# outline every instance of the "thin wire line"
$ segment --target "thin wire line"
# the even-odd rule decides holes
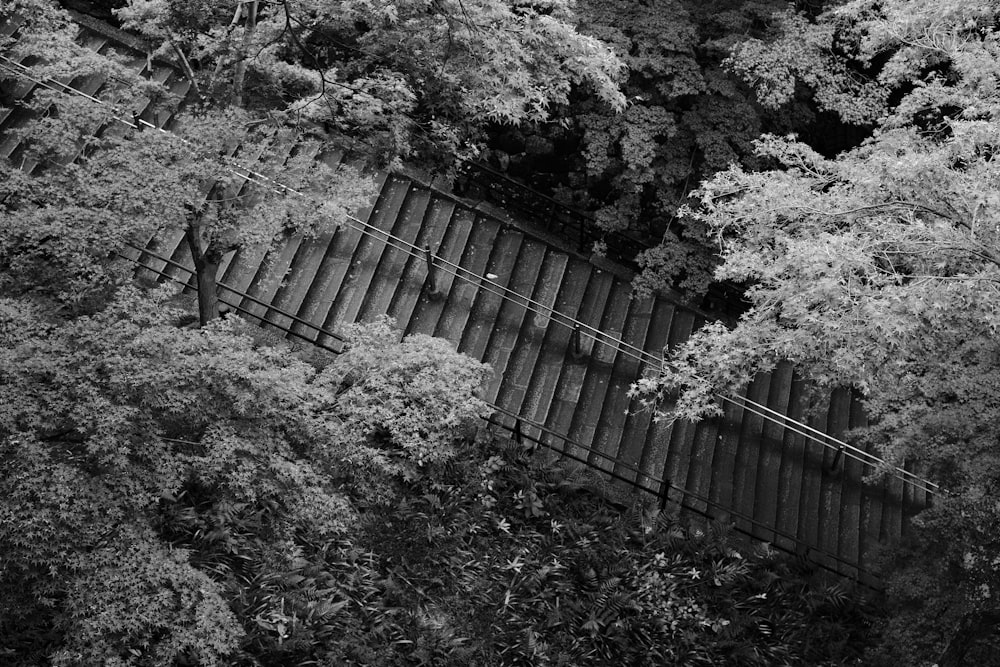
[[[544,315],[569,328],[579,327],[597,340],[599,335],[605,339],[604,344],[613,346],[616,350],[642,363],[663,365],[663,358],[655,356],[639,348],[530,298],[516,293],[501,284],[441,258],[436,258],[453,269],[448,273],[468,282],[478,281],[479,285],[491,285],[503,291],[486,290],[502,299],[516,303],[511,294],[526,302],[519,305],[534,313]],[[912,485],[910,478],[915,478],[930,487],[938,488],[936,484],[872,455],[831,435],[822,433],[824,440],[796,430],[800,435],[829,449],[859,453],[884,467],[890,468],[895,476]],[[299,196],[306,196],[302,192],[281,183],[240,163],[231,157],[224,160],[230,168],[240,170],[246,174],[237,174],[248,181]],[[0,59],[14,64],[15,68],[4,68],[61,94],[76,94],[119,113],[119,108],[68,85],[57,82],[64,90],[57,90],[52,86],[27,74],[28,68],[0,54]],[[413,255],[407,247],[423,254],[423,250],[348,213],[348,221],[354,223],[364,234],[370,228],[401,245],[396,247]],[[119,116],[111,116],[115,120],[138,131],[141,125],[162,132],[187,145],[192,145],[187,141],[166,130],[137,117],[133,123]],[[789,428],[787,421],[809,430],[816,430],[784,415],[785,424],[765,415],[759,415],[785,428]],[[747,403],[762,408],[768,408],[743,397]],[[458,271],[467,272],[472,278],[459,275]],[[567,322],[560,322],[556,314]],[[541,307],[542,311],[529,306]],[[731,401],[731,397],[722,397]]]

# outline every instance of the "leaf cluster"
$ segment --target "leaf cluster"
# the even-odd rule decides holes
[[[109,306],[91,315],[63,320],[20,298],[0,300],[0,490],[0,578],[3,649],[15,664],[31,664],[45,656],[60,664],[174,664],[178,659],[213,665],[261,632],[281,644],[284,613],[324,637],[340,631],[323,624],[339,610],[329,591],[330,576],[282,596],[287,577],[303,577],[322,545],[336,545],[356,522],[359,508],[393,496],[403,474],[420,475],[458,455],[463,420],[482,414],[482,404],[470,395],[484,371],[479,363],[423,341],[387,342],[387,329],[358,334],[354,351],[318,371],[281,348],[257,345],[228,317],[201,329],[179,328],[180,312],[167,306],[163,290],[150,297],[133,288],[121,290]],[[405,382],[408,376],[380,366],[388,358],[410,359],[405,368],[424,381],[408,389],[422,407],[427,440],[416,453],[397,445],[388,457],[385,443],[367,439],[358,405],[361,386],[373,404],[396,400],[401,389],[385,379]],[[446,393],[431,390],[454,377],[469,378]],[[354,376],[358,389],[337,392],[339,378]],[[408,424],[420,429],[415,411]]]
[[[593,475],[527,458],[515,445],[485,450],[476,476],[421,481],[387,517],[373,515],[368,522],[369,542],[406,603],[434,619],[432,627],[467,648],[460,662],[454,653],[440,664],[526,665],[681,664],[851,664],[866,642],[870,608],[846,588],[817,586],[797,563],[734,541],[723,526],[700,527],[668,512],[659,513],[610,501]]]
[[[312,0],[269,3],[165,3],[158,0],[133,0],[118,12],[125,26],[155,40],[161,55],[187,53],[198,65],[189,69],[203,97],[221,103],[280,104],[291,114],[326,124],[385,152],[379,156],[386,164],[430,150],[467,150],[484,122],[522,123],[549,119],[550,107],[566,102],[572,89],[583,86],[618,109],[625,101],[618,87],[624,66],[600,41],[575,31],[569,3],[562,0],[544,3],[473,1],[414,2],[410,0],[374,3],[364,0],[330,3]],[[253,82],[258,99],[243,99],[244,79]]]

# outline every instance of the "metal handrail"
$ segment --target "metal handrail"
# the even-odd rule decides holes
[[[821,554],[838,565],[857,572],[849,575],[837,567],[813,560],[816,565],[840,576],[848,576],[869,587],[880,590],[876,577],[856,563],[832,552],[806,544],[793,535],[760,521],[749,515],[715,501],[705,496],[643,471],[637,466],[580,443],[541,424],[524,418],[512,411],[490,403],[490,409],[515,421],[512,425],[491,416],[487,418],[488,422],[509,432],[512,439],[520,443],[525,439],[559,454],[597,469],[602,473],[661,499],[663,503],[674,502],[681,507],[711,520],[717,520],[721,514],[736,518],[752,526],[749,530],[733,521],[733,529],[755,540],[763,539],[752,531],[758,529],[775,537],[768,543],[776,548],[791,554],[801,554],[803,546],[807,552]],[[550,442],[525,432],[524,426],[535,428],[543,435],[551,436],[564,442],[561,448]],[[592,462],[589,457],[597,457],[615,465],[610,470]],[[618,468],[637,473],[634,479],[617,472]],[[681,493],[681,500],[670,500],[668,490]],[[688,502],[687,498],[705,504],[708,509],[701,509]],[[588,456],[576,455],[568,445],[583,450]],[[644,478],[656,484],[658,489],[641,482],[639,478]],[[779,537],[795,546],[790,547],[779,543]],[[717,510],[715,515],[710,509]]]
[[[458,265],[441,258],[436,258],[454,271],[453,275],[469,282],[477,282],[480,286],[489,285],[499,290],[485,289],[505,300],[513,302],[522,301],[519,305],[534,313],[544,315],[572,329],[586,330],[596,341],[600,337],[605,339],[604,344],[610,345],[643,364],[662,366],[663,359],[613,336],[605,333],[588,324],[566,315],[530,298],[516,293],[502,285],[483,276],[479,276]],[[938,486],[903,469],[825,433],[821,439],[808,434],[812,427],[785,416],[779,421],[766,414],[760,414],[764,418],[786,429],[791,424],[798,428],[796,432],[809,440],[834,451],[835,456],[849,454],[863,457],[907,483],[916,486],[929,493],[934,493]],[[78,94],[98,104],[109,107],[116,114],[121,112],[117,107],[66,84],[56,81],[52,82],[60,88],[27,75],[28,68],[0,54],[0,61],[7,61],[15,66],[5,68],[51,90],[65,94]],[[246,180],[291,194],[303,196],[300,192],[230,158],[227,162],[232,170]],[[412,244],[349,214],[348,221],[363,230],[370,230],[400,244],[397,248],[411,253],[416,251],[423,255],[425,251]],[[189,143],[164,129],[137,117],[130,119],[114,114],[112,119],[136,130],[146,127],[172,136],[186,144]],[[740,399],[759,408],[770,409],[745,399]],[[723,400],[736,401],[732,396],[722,396]],[[459,275],[459,271],[469,275]]]
[[[662,502],[675,502],[683,509],[694,512],[711,520],[718,519],[709,510],[699,508],[684,500],[689,498],[753,526],[749,530],[734,522],[733,529],[755,540],[761,539],[754,529],[770,534],[774,537],[770,543],[777,549],[793,554],[799,553],[803,544],[798,538],[734,509],[725,506],[705,496],[643,471],[640,467],[572,439],[540,423],[524,418],[515,412],[493,403],[484,402],[491,412],[485,421],[507,431],[513,440],[527,439],[564,456],[598,469],[602,473],[661,499]],[[187,281],[172,275],[166,271],[166,266],[172,266],[193,275],[195,270],[127,242],[128,247],[142,251],[138,257],[120,254],[124,258],[147,270],[173,281],[197,290],[197,286],[190,286]],[[857,564],[829,551],[806,545],[808,550],[834,561],[836,567],[813,559],[816,565],[840,576],[848,576],[871,588],[878,588],[874,576]],[[298,337],[336,354],[342,351],[325,345],[296,332],[290,327],[277,324],[244,308],[238,303],[224,302],[235,310],[268,324],[288,335]],[[553,443],[524,432],[525,425],[535,429],[540,433],[562,441],[564,447],[560,448]],[[259,304],[265,303],[219,281],[218,287]],[[142,262],[143,255],[165,262],[165,269],[157,269]],[[593,456],[613,464],[610,471],[590,461]],[[312,328],[329,336],[339,338],[339,334],[309,323]],[[681,501],[671,500],[667,494],[671,490],[681,494]],[[621,468],[635,473],[634,480],[616,471]],[[512,425],[496,418],[497,413],[514,420]],[[269,310],[294,319],[299,319],[274,307]],[[586,457],[575,453],[568,446],[586,452]],[[641,481],[642,477],[655,484],[656,488]],[[789,547],[782,544],[779,539],[786,541],[795,546]],[[856,573],[844,572],[837,566],[842,566]]]
[[[737,406],[783,427],[803,437],[813,440],[826,439],[830,441],[828,448],[835,450],[835,456],[844,456],[873,467],[883,467],[887,465],[885,461],[862,449],[850,445],[804,423],[795,420],[766,406],[739,395],[733,397],[720,394],[715,394],[719,399]],[[894,467],[894,469],[904,481],[929,494],[939,493],[941,490],[939,485],[924,479],[903,468]]]
[[[342,344],[346,344],[346,339],[340,334],[313,323],[267,303],[251,295],[230,286],[221,281],[216,281],[218,287],[264,308],[264,314],[260,315],[242,306],[241,302],[233,303],[219,296],[220,301],[237,311],[281,330],[292,336],[309,342],[337,354],[344,351],[319,342],[321,336],[325,335],[338,341]],[[195,276],[195,270],[157,253],[127,241],[123,244],[140,252],[139,256],[134,258],[119,252],[118,256],[128,260],[145,269],[197,291],[197,285],[190,285],[190,276]],[[267,319],[268,311],[289,319],[298,324],[317,331],[317,336],[314,340],[288,327],[281,326]],[[143,254],[189,274],[188,280],[182,280],[165,271],[154,268],[142,262]]]

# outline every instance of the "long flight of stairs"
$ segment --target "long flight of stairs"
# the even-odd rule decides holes
[[[335,350],[342,344],[337,332],[347,324],[387,315],[395,318],[401,334],[423,333],[451,340],[460,351],[490,364],[495,370],[484,397],[499,407],[509,429],[513,414],[522,418],[515,431],[553,447],[561,455],[582,461],[625,483],[633,483],[694,513],[731,522],[758,539],[803,552],[841,574],[863,578],[874,546],[902,535],[906,516],[927,505],[927,492],[893,477],[875,484],[862,480],[872,469],[729,400],[723,417],[696,423],[661,421],[626,393],[630,385],[645,373],[655,373],[663,353],[683,343],[705,321],[705,314],[684,306],[669,294],[643,298],[633,295],[627,280],[571,250],[545,241],[507,220],[405,175],[378,173],[378,194],[351,222],[312,238],[293,237],[268,250],[253,247],[228,256],[219,273],[224,299],[265,326],[289,332]],[[837,391],[815,411],[806,414],[803,382],[788,364],[756,378],[743,396],[838,438],[866,421],[858,401],[847,390]],[[148,275],[189,282],[191,262],[180,234],[160,234],[130,253]],[[25,120],[23,109],[0,113],[0,157],[17,159],[17,141],[9,131]],[[149,73],[182,94],[186,84],[174,70],[159,65]],[[81,38],[93,49],[106,48],[110,39],[86,30]],[[354,159],[348,151],[328,151],[322,158],[332,166]],[[25,99],[32,86],[6,86],[5,95]],[[66,81],[100,96],[99,81]],[[433,269],[421,248],[433,251]]]

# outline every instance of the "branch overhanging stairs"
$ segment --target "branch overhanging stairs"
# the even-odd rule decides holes
[[[893,469],[885,484],[865,483],[863,475],[887,464],[835,435],[866,422],[857,402],[847,391],[835,393],[826,414],[802,421],[801,383],[787,364],[753,382],[741,396],[720,396],[726,417],[695,424],[666,425],[640,409],[623,391],[643,373],[661,369],[663,348],[674,349],[700,322],[701,314],[662,299],[632,299],[627,286],[612,275],[467,206],[465,202],[397,175],[382,174],[380,195],[367,213],[384,225],[373,224],[362,211],[338,231],[316,240],[295,239],[266,258],[259,252],[249,264],[245,257],[230,258],[220,276],[221,299],[235,310],[288,334],[338,352],[343,342],[334,329],[343,321],[369,318],[387,311],[398,316],[404,331],[447,336],[462,349],[495,364],[501,372],[488,389],[495,413],[490,421],[521,441],[533,442],[598,469],[605,474],[703,516],[731,521],[739,531],[788,551],[805,552],[822,567],[872,584],[865,559],[875,542],[900,536],[904,513],[923,508],[937,488],[905,469]],[[176,274],[191,273],[176,245],[155,240],[124,253],[158,275],[191,285]],[[151,123],[144,108],[130,118],[119,110],[115,118],[127,128],[162,130],[163,122]],[[68,82],[32,81],[63,94],[81,95],[99,105],[98,88],[80,91]],[[234,159],[232,168],[243,177],[293,192]],[[21,64],[0,55],[0,68],[21,77],[31,76]],[[266,275],[278,256],[283,275]],[[165,80],[177,74],[162,66],[154,73]],[[334,274],[340,284],[315,285]],[[429,283],[429,272],[437,273],[433,291]],[[0,120],[4,130],[12,113]],[[361,280],[364,290],[348,285]],[[319,312],[340,316],[320,319]],[[331,303],[314,304],[321,296]]]

